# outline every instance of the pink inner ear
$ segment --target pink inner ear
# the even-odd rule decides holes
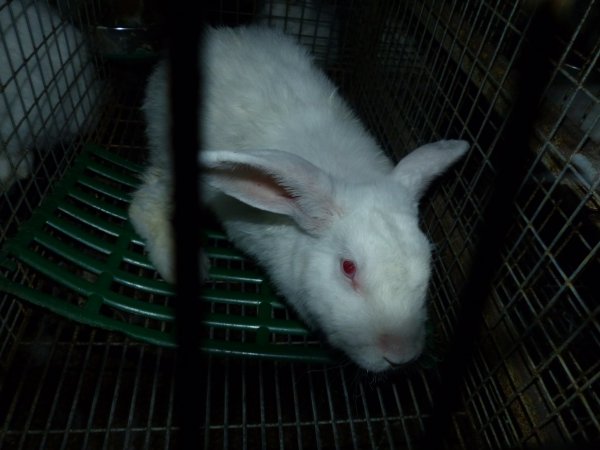
[[[206,173],[207,185],[254,208],[288,216],[302,229],[311,234],[318,234],[327,227],[337,211],[331,195],[331,179],[307,162],[297,161],[287,161],[287,156],[273,156],[273,162],[267,159],[259,161],[242,162],[222,160],[211,161]],[[284,160],[278,162],[278,157]],[[288,157],[292,160],[296,157]]]
[[[287,203],[296,199],[299,195],[296,195],[279,182],[275,177],[263,171],[247,165],[239,164],[226,164],[228,166],[210,169],[208,173],[229,180],[229,182],[236,186],[235,190],[241,192],[245,192],[257,200],[260,199],[267,202],[277,202],[282,200]]]
[[[293,194],[280,183],[276,179],[276,178],[262,171],[249,166],[243,166],[241,165],[236,167],[236,169],[232,175],[241,180],[246,180],[249,185],[254,185],[258,190],[271,193],[273,195],[281,197],[290,200],[294,200],[297,196]]]

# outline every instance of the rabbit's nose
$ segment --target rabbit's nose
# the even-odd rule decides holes
[[[380,350],[383,354],[384,359],[392,366],[396,366],[410,361],[416,358],[421,353],[423,346],[422,339],[418,336],[408,336],[397,334],[384,333],[378,336],[377,344]]]

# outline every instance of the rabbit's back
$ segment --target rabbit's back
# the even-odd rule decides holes
[[[275,149],[296,154],[334,175],[344,178],[361,176],[370,179],[391,170],[391,163],[382,153],[374,140],[364,129],[345,102],[337,93],[337,89],[324,73],[314,65],[307,51],[281,32],[258,26],[251,26],[230,29],[210,29],[203,38],[200,63],[204,82],[200,123],[204,147],[209,150],[228,149]],[[165,158],[164,148],[168,148],[167,134],[162,128],[167,121],[168,108],[166,93],[166,66],[163,62],[149,80],[145,105],[150,140],[156,147],[154,161]]]

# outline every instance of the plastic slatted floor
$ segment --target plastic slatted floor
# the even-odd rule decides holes
[[[71,169],[37,209],[31,218],[3,248],[0,263],[6,269],[0,279],[0,290],[79,322],[121,332],[143,341],[165,346],[175,346],[173,287],[159,278],[145,255],[142,242],[128,222],[127,211],[130,194],[139,182],[138,175],[143,167],[99,146],[86,145]],[[207,231],[205,251],[211,259],[210,280],[205,287],[203,298],[205,305],[205,326],[198,329],[204,336],[202,347],[207,352],[245,355],[312,362],[330,361],[328,353],[300,322],[291,315],[273,292],[262,274],[228,243],[222,231]]]

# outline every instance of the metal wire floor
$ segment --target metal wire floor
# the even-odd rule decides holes
[[[0,416],[6,418],[0,438],[0,448],[77,448],[96,449],[173,448],[180,437],[179,419],[174,408],[174,378],[175,354],[173,350],[136,342],[117,334],[81,325],[35,309],[28,314],[19,344],[12,355],[12,363],[4,378],[0,400]],[[434,371],[414,370],[393,378],[395,382],[371,380],[350,367],[338,367],[209,357],[198,382],[202,386],[203,400],[198,406],[199,427],[204,428],[205,448],[395,448],[413,448],[427,423],[430,406],[430,382],[436,376]],[[466,417],[458,418],[454,437],[456,448],[464,448],[463,436],[473,439]]]

